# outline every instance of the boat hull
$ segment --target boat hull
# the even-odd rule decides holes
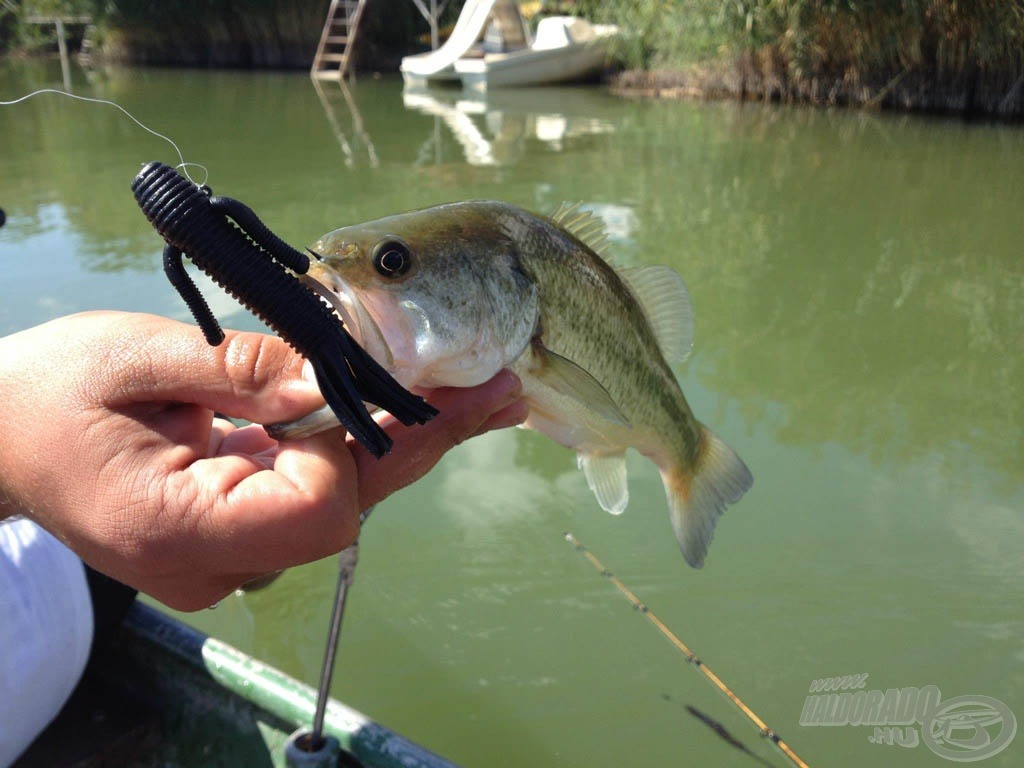
[[[461,79],[464,90],[481,91],[489,89],[578,82],[597,77],[605,67],[608,57],[607,46],[601,41],[595,40],[586,43],[574,44],[563,47],[538,50],[532,49],[502,54],[493,54],[477,59],[461,59],[455,63],[455,70]]]
[[[83,681],[60,716],[15,765],[130,765],[134,768],[239,768],[253,766],[288,768],[284,750],[290,734],[312,724],[317,693],[307,685],[217,639],[205,635],[138,601],[131,609],[117,638],[90,661]],[[337,738],[344,750],[366,768],[456,768],[453,764],[332,698],[326,709],[324,733]],[[103,733],[102,722],[111,726]]]

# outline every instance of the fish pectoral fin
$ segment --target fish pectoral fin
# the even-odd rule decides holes
[[[692,474],[682,468],[662,468],[662,477],[669,503],[671,523],[684,558],[689,565],[701,569],[718,520],[728,505],[737,502],[753,484],[753,476],[739,456],[707,428],[701,425],[701,446]]]
[[[532,348],[537,362],[533,374],[547,386],[562,394],[575,400],[588,409],[607,421],[624,426],[631,426],[629,421],[620,408],[602,384],[581,366],[535,342]]]
[[[625,452],[609,455],[601,455],[578,452],[578,467],[584,471],[588,486],[595,496],[602,509],[614,515],[619,515],[627,508],[629,498]]]
[[[689,355],[693,345],[694,321],[692,306],[688,292],[682,278],[671,268],[663,266],[646,266],[620,269],[619,274],[631,289],[643,309],[665,358],[672,363],[682,363]]]

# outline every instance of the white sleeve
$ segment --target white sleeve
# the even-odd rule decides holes
[[[89,655],[93,632],[92,608],[83,565],[77,556],[51,535],[27,519],[17,518],[0,521],[0,768],[8,767],[58,713],[79,680]]]

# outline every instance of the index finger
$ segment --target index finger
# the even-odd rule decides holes
[[[193,404],[234,417],[262,423],[294,419],[324,403],[315,381],[303,377],[304,359],[277,337],[259,333],[225,330],[225,341],[215,347],[209,345],[198,328],[165,318],[147,315],[126,315],[128,319],[111,326],[98,343],[105,346],[108,363],[119,368],[115,392],[106,393],[112,406],[164,401]],[[99,381],[110,381],[108,375]]]

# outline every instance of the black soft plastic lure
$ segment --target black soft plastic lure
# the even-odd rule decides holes
[[[211,346],[221,343],[225,336],[207,303],[183,267],[183,254],[311,362],[323,397],[346,429],[378,459],[390,450],[392,441],[371,417],[363,401],[382,407],[404,424],[425,423],[438,412],[421,398],[407,391],[354,341],[339,319],[314,292],[294,276],[308,272],[309,258],[274,235],[246,205],[230,198],[212,196],[209,187],[198,187],[167,165],[155,161],[145,165],[132,182],[133,194],[149,221],[167,243],[164,253],[164,272],[185,301]]]

